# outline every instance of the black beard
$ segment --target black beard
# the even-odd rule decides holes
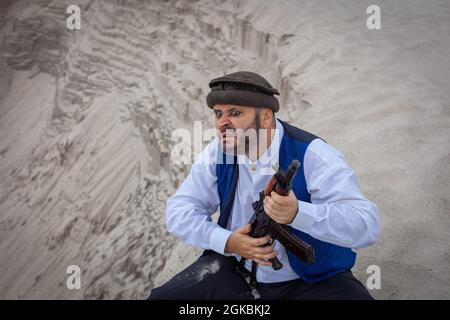
[[[257,146],[259,146],[259,131],[261,128],[261,118],[260,111],[261,110],[257,109],[253,120],[250,126],[245,129],[244,131],[246,131],[250,129],[254,129],[257,133],[256,140],[257,138]],[[244,145],[245,149],[244,150],[247,157],[250,151],[250,138],[249,136],[245,136]],[[236,155],[238,154],[238,145],[236,142],[233,147],[233,154]],[[227,150],[226,146],[226,142],[225,141],[222,147],[225,154]],[[235,128],[233,128],[230,127],[225,129],[233,129],[235,132]]]
[[[257,133],[257,145],[259,145],[259,131],[261,128],[261,121],[260,110],[258,109],[257,108],[255,116],[252,123],[251,127],[247,128],[247,130],[251,128],[255,129]],[[247,154],[249,150],[250,141],[249,143],[249,138],[247,135],[245,138],[245,149]]]

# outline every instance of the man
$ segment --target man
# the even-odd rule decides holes
[[[160,287],[152,290],[148,299],[372,299],[366,288],[353,276],[350,270],[354,266],[356,255],[352,249],[372,245],[379,237],[379,222],[377,206],[365,198],[360,191],[355,173],[346,163],[341,153],[316,136],[275,118],[280,106],[275,96],[280,93],[257,73],[242,71],[229,74],[211,81],[209,85],[211,90],[207,97],[207,104],[215,113],[215,125],[221,134],[205,148],[191,168],[191,172],[174,195],[167,201],[166,218],[168,230],[188,244],[207,249],[198,260]],[[314,264],[306,264],[284,248],[277,240],[269,244],[270,236],[255,239],[249,236],[252,227],[248,223],[253,213],[252,202],[259,199],[259,192],[264,189],[274,172],[273,163],[285,169],[293,159],[299,159],[301,166],[293,181],[291,192],[286,197],[273,192],[264,199],[264,208],[267,214],[278,223],[288,225],[296,235],[314,247],[316,258]],[[257,263],[256,275],[257,283],[256,290],[248,284],[244,276],[251,271],[252,260]],[[284,266],[279,270],[274,270],[269,259],[278,258]],[[219,223],[213,223],[211,217],[220,206]],[[241,257],[247,258],[244,270],[239,270],[238,263]],[[249,135],[251,131],[267,133],[262,135]]]

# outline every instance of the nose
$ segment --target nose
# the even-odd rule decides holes
[[[217,126],[220,131],[223,131],[221,130],[225,129],[231,125],[231,123],[228,117],[226,116],[221,116],[217,121]]]

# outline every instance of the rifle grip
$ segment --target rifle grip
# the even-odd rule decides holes
[[[277,257],[273,258],[268,260],[272,263],[272,267],[274,270],[278,270],[282,268],[283,266],[283,265],[279,260]]]

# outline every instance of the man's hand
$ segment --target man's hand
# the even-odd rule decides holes
[[[278,194],[274,191],[271,192],[270,195],[264,198],[264,209],[267,214],[276,222],[280,224],[290,224],[294,219],[298,211],[298,201],[295,195],[291,189],[287,196],[283,196]]]
[[[274,244],[267,246],[262,246],[271,240],[271,236],[267,236],[259,238],[254,238],[248,235],[251,230],[251,224],[247,224],[237,229],[231,234],[226,243],[225,252],[230,253],[235,253],[247,259],[250,259],[261,265],[270,266],[272,265],[271,262],[265,261],[266,260],[276,257],[276,253],[273,249]]]

